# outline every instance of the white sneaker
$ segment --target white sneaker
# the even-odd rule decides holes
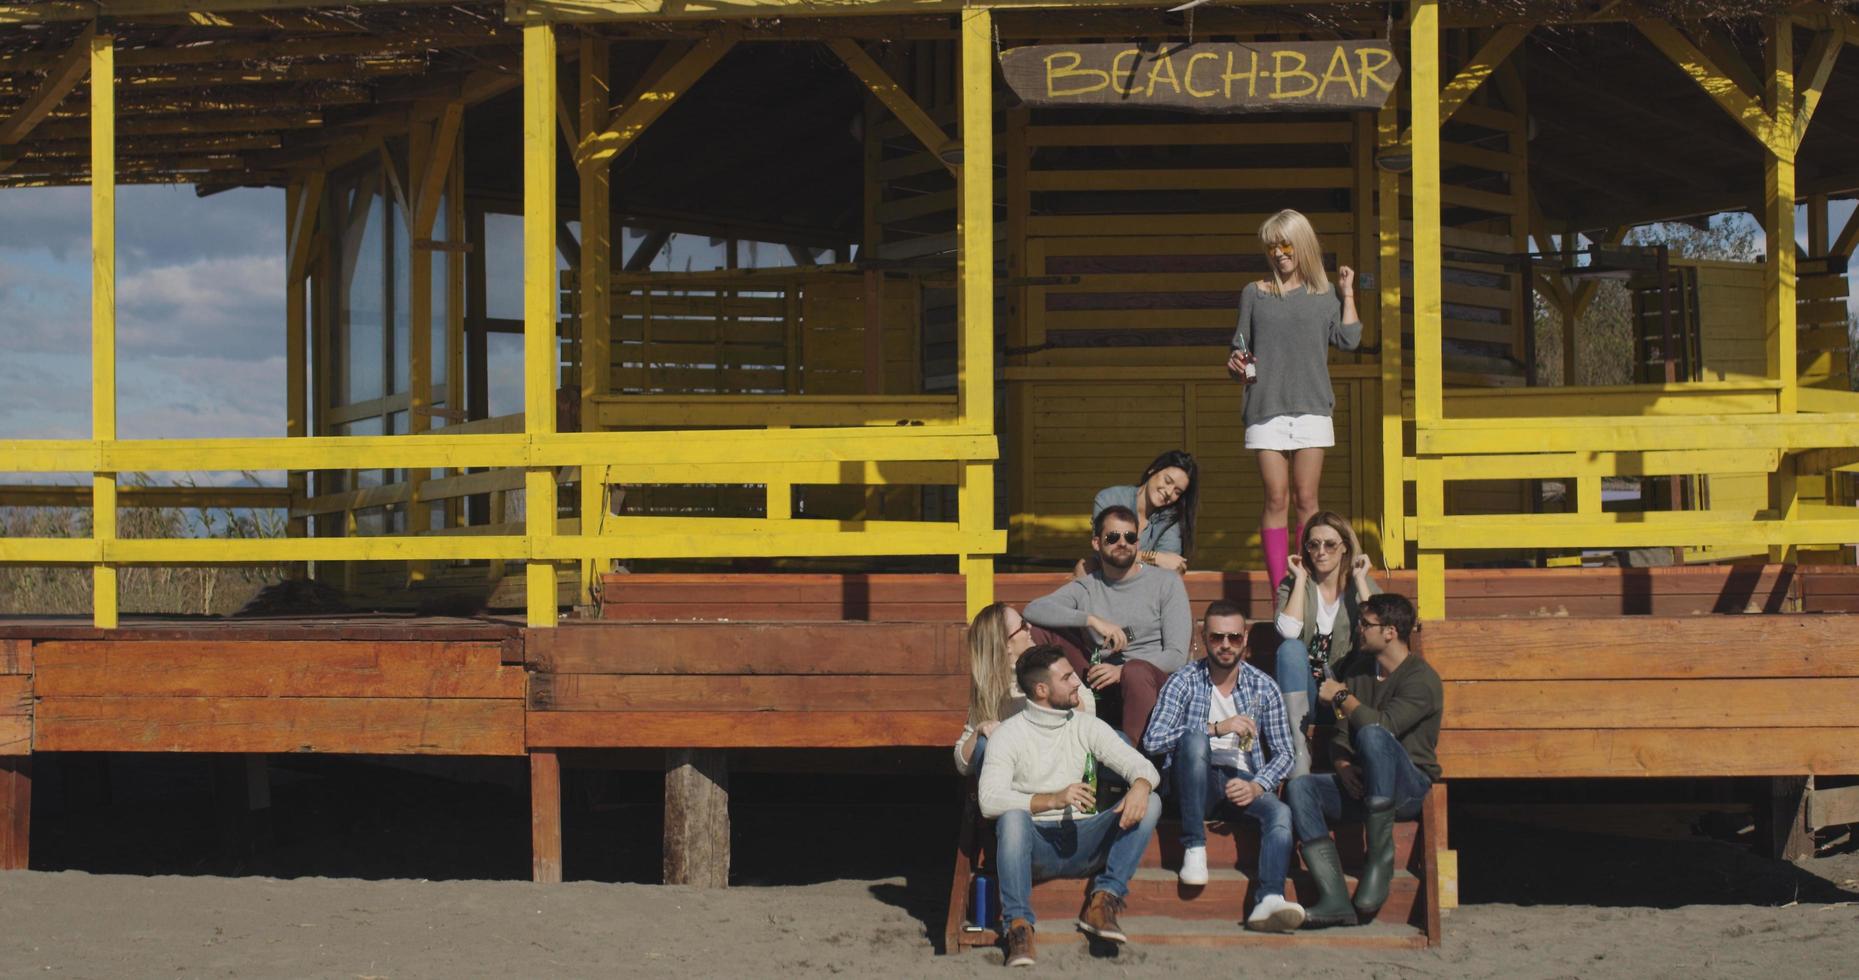
[[[1205,886],[1209,880],[1206,850],[1205,846],[1189,847],[1184,850],[1182,864],[1179,874],[1180,884],[1194,886]]]
[[[1263,932],[1284,933],[1293,932],[1299,929],[1305,921],[1306,913],[1301,905],[1288,901],[1281,895],[1265,895],[1259,899],[1244,926],[1249,930]]]

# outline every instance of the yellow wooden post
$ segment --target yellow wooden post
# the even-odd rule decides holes
[[[90,63],[92,304],[91,329],[91,403],[93,439],[102,444],[117,439],[116,392],[116,280],[114,38],[107,35],[92,35],[88,46]],[[117,537],[117,491],[116,472],[93,472],[93,536],[106,558]],[[106,561],[93,566],[93,622],[99,629],[118,626],[119,604],[117,568]]]
[[[1417,430],[1424,431],[1439,421],[1443,415],[1441,218],[1439,13],[1437,0],[1419,0],[1412,9],[1410,32],[1413,211],[1413,277],[1415,356],[1415,417]],[[1419,536],[1419,612],[1423,618],[1442,618],[1445,612],[1444,553],[1438,549],[1429,550],[1425,534]],[[1443,514],[1444,488],[1438,460],[1420,460],[1416,491],[1420,521]]]
[[[1767,258],[1764,269],[1765,321],[1768,377],[1780,381],[1778,412],[1788,415],[1797,411],[1799,386],[1796,295],[1795,86],[1792,19],[1783,15],[1770,22],[1764,96],[1773,121],[1767,142],[1764,188]],[[1784,455],[1770,479],[1770,505],[1780,520],[1793,521],[1800,517],[1800,496],[1795,457]],[[1797,558],[1794,546],[1771,546],[1770,560],[1789,563]]]
[[[964,9],[960,16],[961,125],[962,161],[958,176],[958,299],[959,328],[958,399],[963,431],[994,434],[994,387],[993,92],[993,47],[991,10]],[[994,523],[994,470],[991,462],[964,462],[960,472],[958,521],[964,531],[992,530]],[[993,601],[993,555],[967,553],[961,559],[969,618]]]
[[[1402,272],[1401,263],[1400,174],[1393,170],[1377,168],[1378,273],[1378,315],[1380,346],[1381,423],[1382,564],[1389,569],[1404,567],[1406,531],[1403,373]],[[1377,143],[1384,148],[1396,144],[1400,134],[1398,105],[1388,104],[1378,112]]]
[[[430,431],[432,402],[431,365],[432,273],[433,251],[417,243],[431,238],[432,221],[421,222],[421,215],[428,212],[421,198],[426,182],[422,177],[433,164],[432,156],[440,150],[434,138],[434,125],[416,122],[409,129],[407,154],[411,199],[405,219],[408,233],[406,252],[408,264],[408,394],[407,433],[416,434]],[[430,529],[429,507],[421,496],[421,488],[430,471],[418,468],[406,470],[405,478],[411,494],[406,504],[406,529],[409,534],[420,534]],[[410,562],[406,573],[409,584],[425,580],[428,574],[427,562]]]
[[[531,436],[554,433],[556,417],[557,329],[555,316],[556,276],[556,139],[557,55],[553,28],[547,24],[523,27],[524,249],[524,334],[525,432]],[[556,533],[556,487],[552,467],[532,465],[526,469],[526,531],[528,542],[526,574],[527,622],[532,627],[553,627],[557,619],[557,586],[553,563],[537,557],[549,548]]]
[[[610,368],[611,304],[611,248],[610,165],[599,163],[579,167],[581,239],[578,306],[581,319],[581,362],[579,366],[581,430],[599,429],[597,398],[607,393]],[[580,40],[578,124],[579,133],[596,133],[607,123],[611,112],[609,69],[609,42],[585,34]],[[608,511],[604,467],[589,465],[580,468],[580,533],[584,536],[597,536]],[[580,562],[580,601],[591,601],[599,588],[604,562],[589,558]]]

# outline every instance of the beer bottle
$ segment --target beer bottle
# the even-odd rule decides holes
[[[1099,787],[1096,762],[1094,754],[1087,753],[1082,781],[1088,785],[1092,794],[1093,801],[1091,805],[1080,809],[1081,813],[1085,815],[1093,815],[1097,813],[1096,799]]]

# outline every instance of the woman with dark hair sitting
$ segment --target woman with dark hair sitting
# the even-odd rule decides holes
[[[1171,450],[1161,454],[1147,466],[1137,484],[1106,487],[1096,495],[1092,509],[1092,520],[1112,505],[1126,507],[1138,516],[1138,559],[1143,563],[1179,573],[1185,572],[1193,551],[1198,503],[1198,464],[1191,454],[1182,450]],[[1074,576],[1086,575],[1098,566],[1094,555],[1079,562],[1074,569]]]

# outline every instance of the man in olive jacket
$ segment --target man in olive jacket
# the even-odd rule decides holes
[[[1441,774],[1436,753],[1443,703],[1443,687],[1435,670],[1408,647],[1417,616],[1406,597],[1383,593],[1367,598],[1357,621],[1356,654],[1343,664],[1340,679],[1323,682],[1318,696],[1332,705],[1338,720],[1331,752],[1334,772],[1297,777],[1288,785],[1287,798],[1304,861],[1316,878],[1322,900],[1307,911],[1305,928],[1370,922],[1386,901],[1394,868],[1393,823],[1418,817],[1427,792]],[[1369,853],[1352,902],[1329,825],[1345,818],[1365,821]]]

